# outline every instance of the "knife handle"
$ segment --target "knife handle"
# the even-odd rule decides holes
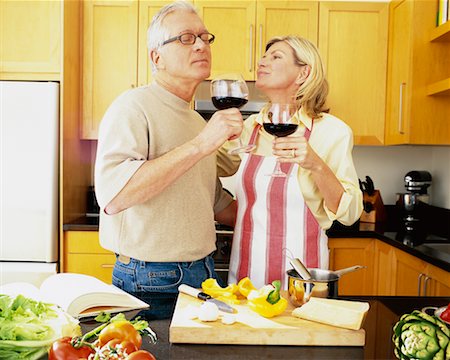
[[[184,293],[186,294],[202,300],[206,300],[211,298],[211,296],[203,292],[202,292],[198,289],[197,289],[185,284],[183,284],[178,287],[179,292]]]

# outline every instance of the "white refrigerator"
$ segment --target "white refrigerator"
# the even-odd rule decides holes
[[[58,258],[58,190],[59,146],[59,82],[0,81],[0,253],[0,285],[17,281],[27,281],[39,286],[46,277],[57,272]]]

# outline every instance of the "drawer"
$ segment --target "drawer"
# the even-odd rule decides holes
[[[111,252],[101,247],[99,243],[99,236],[98,231],[64,231],[65,245],[65,252],[68,253],[96,254],[112,254]]]
[[[65,264],[64,272],[70,272],[90,275],[95,277],[105,282],[111,285],[112,273],[115,262],[115,254],[68,254]]]

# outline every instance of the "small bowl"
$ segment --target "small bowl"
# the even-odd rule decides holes
[[[450,325],[450,322],[446,321],[447,320],[442,319],[440,315],[447,309],[447,306],[442,306],[444,307],[426,307],[422,308],[422,312],[423,312],[429,315],[433,315],[437,317],[442,321],[447,324]]]

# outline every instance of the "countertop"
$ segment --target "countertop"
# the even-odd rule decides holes
[[[151,327],[157,334],[158,340],[156,344],[149,343],[148,339],[144,339],[143,348],[149,351],[158,359],[228,359],[347,359],[395,359],[393,352],[393,344],[391,340],[393,326],[398,320],[402,314],[410,312],[415,309],[421,309],[426,306],[446,306],[450,301],[449,297],[344,297],[347,299],[365,301],[369,302],[370,308],[363,327],[366,331],[366,343],[364,347],[289,346],[232,345],[170,344],[169,339],[169,327],[177,295],[154,294],[153,298],[149,301],[151,309],[140,314],[148,320]],[[83,330],[87,331],[95,325],[92,324],[82,324]]]
[[[422,236],[413,238],[400,232],[397,219],[399,214],[395,214],[392,207],[387,207],[390,221],[375,224],[358,222],[352,226],[348,227],[336,223],[326,232],[330,238],[341,238],[345,237],[362,238],[375,238],[406,252],[442,269],[450,272],[450,242],[449,237],[450,230],[448,225],[450,222],[449,211],[436,211],[436,208],[430,208],[430,215],[434,222],[429,221],[433,230]],[[99,220],[98,216],[83,216],[72,222],[63,225],[64,231],[98,231],[98,224]],[[443,244],[446,248],[437,250],[428,246],[429,243]]]

